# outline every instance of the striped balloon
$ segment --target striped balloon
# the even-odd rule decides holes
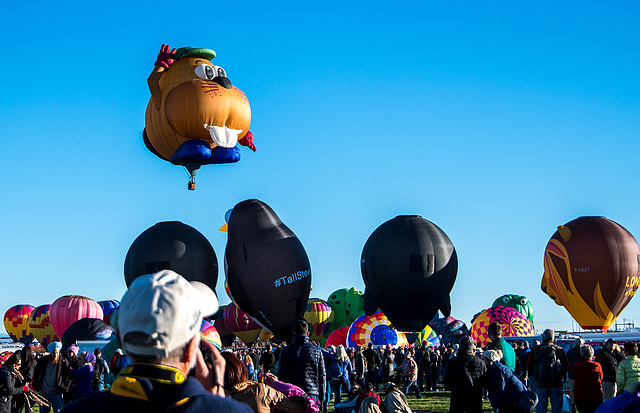
[[[201,340],[202,339],[206,340],[216,346],[219,351],[222,346],[221,339],[220,335],[212,324],[208,321],[203,319],[202,325],[200,329]]]
[[[357,344],[366,347],[370,341],[376,346],[385,346],[389,344],[392,346],[400,346],[408,344],[406,336],[393,328],[387,317],[380,311],[379,311],[370,316],[363,315],[359,317],[354,321],[349,329],[347,339],[348,347],[356,347]]]
[[[54,341],[59,341],[60,339],[55,333],[49,317],[50,305],[48,304],[36,307],[32,312],[29,319],[29,326],[33,335],[44,348],[50,343]]]
[[[303,317],[309,325],[309,339],[312,341],[321,341],[330,330],[334,316],[332,308],[328,303],[320,299],[314,298],[308,300],[306,310]]]
[[[247,345],[253,344],[258,338],[262,327],[257,322],[247,315],[234,303],[227,305],[224,311],[224,319],[226,324],[231,330],[241,341]]]
[[[113,299],[109,300],[103,300],[98,302],[103,311],[103,319],[106,323],[111,325],[111,316],[114,311],[119,308],[120,304],[118,300]]]
[[[436,348],[440,345],[440,340],[437,333],[430,326],[426,326],[419,334],[415,342],[416,345],[421,345],[423,340],[425,340]]]
[[[502,327],[502,336],[509,337],[522,337],[535,335],[535,331],[530,321],[522,314],[516,310],[509,307],[499,306],[497,307],[492,307],[481,312],[475,319],[472,324],[470,332],[471,337],[475,340],[478,346],[486,346],[490,341],[488,335],[488,327],[491,322],[498,322]]]
[[[34,337],[29,327],[29,316],[35,307],[28,305],[17,305],[7,310],[4,316],[4,325],[7,332],[14,342],[20,342],[28,346],[33,341]]]
[[[75,295],[69,295],[58,298],[51,306],[50,311],[50,321],[57,335],[60,337],[70,324],[83,318],[94,318],[103,319],[104,314],[99,304],[95,301],[87,297]]]

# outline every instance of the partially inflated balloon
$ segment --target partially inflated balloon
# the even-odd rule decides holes
[[[527,317],[532,324],[534,323],[534,311],[533,307],[531,303],[527,298],[527,297],[514,294],[506,294],[496,299],[493,303],[492,307],[502,306],[514,308],[515,309]]]
[[[106,300],[98,301],[98,303],[101,307],[103,311],[103,319],[107,324],[111,324],[111,316],[115,310],[117,310],[120,304],[118,300],[113,299],[111,300]]]
[[[319,299],[309,299],[305,313],[304,318],[309,325],[309,339],[312,341],[321,341],[330,330],[333,319],[333,311],[330,305],[323,300]]]
[[[30,330],[29,325],[29,316],[35,307],[28,305],[17,305],[7,310],[4,316],[4,325],[7,332],[14,342],[20,342],[26,345],[30,344],[33,340],[34,336]]]
[[[376,346],[384,346],[388,344],[395,346],[402,346],[408,344],[406,338],[403,333],[393,328],[389,319],[380,311],[379,311],[370,316],[363,315],[356,319],[349,329],[347,339],[348,347],[355,347],[359,345],[366,347],[370,341]]]
[[[237,336],[241,341],[247,345],[251,345],[257,340],[262,329],[262,327],[251,318],[235,304],[233,303],[227,305],[224,311],[224,316],[225,322],[229,327],[235,336]]]
[[[499,307],[492,307],[481,312],[472,323],[470,335],[476,342],[478,346],[486,346],[490,341],[488,334],[488,327],[490,323],[497,322],[502,326],[502,335],[508,337],[525,337],[535,335],[535,330],[527,318],[516,310],[509,307],[497,306]]]
[[[31,331],[34,336],[43,347],[46,347],[50,342],[59,341],[59,337],[55,333],[53,327],[50,322],[49,311],[51,306],[48,304],[36,307],[31,313],[29,319],[29,326]]]
[[[631,233],[615,222],[603,217],[580,217],[558,228],[546,246],[544,258],[544,272],[541,289],[558,304],[565,307],[582,328],[607,330],[626,306],[635,293],[640,283],[640,247]]]
[[[206,340],[214,345],[219,351],[222,347],[222,344],[220,335],[212,324],[208,321],[203,319],[203,321],[200,330],[201,339]]]
[[[227,280],[231,294],[239,307],[277,337],[284,338],[291,335],[292,323],[296,320],[303,318],[311,287],[311,270],[309,260],[301,242],[268,205],[256,199],[250,199],[236,205],[230,215],[228,225],[228,240],[226,248]]]
[[[415,341],[415,345],[421,345],[422,341],[426,341],[431,345],[436,347],[440,345],[440,340],[437,333],[429,326],[426,326],[418,335]]]
[[[458,343],[460,338],[466,335],[469,335],[469,330],[464,322],[453,317],[447,317],[437,318],[431,321],[429,324],[440,337],[440,342],[446,345]]]
[[[325,348],[329,348],[331,345],[336,347],[340,345],[347,346],[347,338],[350,326],[345,326],[337,329],[330,333],[328,337],[324,346]]]
[[[364,302],[363,293],[357,290],[353,287],[348,288],[344,288],[334,291],[329,297],[327,301],[333,311],[334,319],[330,327],[331,331],[344,326],[349,326],[360,316],[364,313]]]
[[[58,337],[61,337],[65,330],[74,322],[84,318],[96,318],[103,319],[103,314],[102,309],[97,302],[87,297],[75,295],[69,295],[58,298],[51,306],[49,310],[50,321]]]
[[[61,340],[63,347],[63,351],[73,344],[80,340],[110,340],[115,334],[115,330],[101,318],[83,318],[69,325],[62,335]]]
[[[158,223],[138,236],[129,249],[125,258],[124,273],[126,283],[129,287],[134,279],[141,275],[149,274],[165,269],[171,269],[190,281],[198,281],[205,284],[215,291],[218,277],[218,264],[215,251],[207,239],[198,231],[192,227],[177,221]]]
[[[455,248],[446,234],[437,226],[419,216],[399,216],[384,223],[373,232],[367,241],[362,252],[361,267],[362,275],[366,286],[364,304],[366,314],[371,315],[379,308],[386,314],[397,329],[404,331],[421,331],[440,309],[446,317],[450,314],[451,307],[449,295],[456,279],[458,263]]]

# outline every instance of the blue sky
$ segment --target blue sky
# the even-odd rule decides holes
[[[221,265],[227,234],[218,231],[227,210],[244,199],[257,198],[269,204],[304,243],[313,268],[313,297],[326,298],[335,289],[352,286],[364,290],[359,264],[364,242],[378,225],[400,214],[418,214],[440,226],[453,241],[459,256],[458,278],[452,294],[453,316],[467,321],[503,293],[517,293],[529,297],[535,307],[537,328],[573,329],[570,315],[540,291],[543,251],[556,227],[582,215],[605,215],[640,237],[637,182],[640,94],[637,22],[640,6],[634,2],[553,2],[523,3],[349,2],[299,3],[230,2],[203,7],[185,2],[133,2],[6,5],[0,19],[4,56],[0,71],[0,135],[2,146],[0,189],[2,275],[6,288],[0,290],[0,309],[17,304],[45,305],[66,294],[82,294],[98,300],[120,298],[124,292],[123,261],[130,244],[145,229],[160,221],[179,220],[196,228],[212,242]],[[236,165],[202,167],[196,192],[186,191],[186,173],[148,153],[141,139],[149,93],[146,82],[161,44],[212,48],[218,53],[214,61],[249,98],[257,153],[242,148],[242,160]],[[620,317],[640,324],[640,303],[634,299]],[[217,293],[225,303],[221,271]]]

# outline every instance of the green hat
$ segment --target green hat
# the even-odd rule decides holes
[[[204,58],[208,60],[211,60],[216,57],[215,51],[205,48],[183,47],[176,50],[175,56],[175,60],[178,60],[184,57],[199,57]]]

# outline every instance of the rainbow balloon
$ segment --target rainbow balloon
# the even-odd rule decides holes
[[[26,345],[30,344],[33,341],[34,337],[29,328],[29,316],[35,307],[28,305],[17,305],[7,310],[4,316],[4,325],[7,332],[14,342],[20,342]]]
[[[364,315],[357,318],[352,324],[348,331],[347,342],[348,347],[356,347],[357,344],[366,347],[370,341],[376,346],[385,346],[389,344],[393,346],[400,346],[408,344],[406,336],[393,328],[390,321],[380,310],[370,316]]]
[[[313,298],[308,301],[305,313],[304,314],[304,318],[309,325],[310,334],[309,339],[312,341],[321,341],[330,330],[334,315],[331,307],[328,303],[321,299]]]
[[[440,340],[437,333],[430,326],[426,326],[419,334],[415,342],[416,345],[421,345],[423,340],[425,340],[432,345],[436,347],[440,345]]]
[[[103,300],[98,302],[103,311],[103,319],[106,323],[111,325],[111,316],[115,310],[119,309],[120,301],[113,299],[109,300]]]
[[[220,335],[212,324],[208,321],[203,319],[202,325],[200,331],[201,339],[207,340],[215,346],[220,350],[222,346],[221,338]]]
[[[31,313],[29,319],[29,326],[32,333],[39,343],[45,348],[50,343],[56,341],[60,341],[60,339],[56,334],[50,322],[49,312],[51,306],[47,304],[36,307]]]

